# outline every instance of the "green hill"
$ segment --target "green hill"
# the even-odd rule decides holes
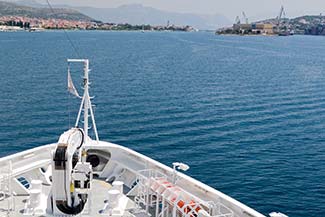
[[[17,5],[18,4],[2,1],[0,1],[0,17],[3,16],[20,16],[32,18],[53,19],[63,19],[67,20],[86,21],[92,21],[93,19],[77,11],[72,9],[54,8],[54,14],[50,8],[37,8],[25,6]]]

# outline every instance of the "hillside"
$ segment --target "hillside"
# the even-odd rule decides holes
[[[53,18],[58,19],[72,20],[85,21],[89,21],[93,20],[93,19],[73,9],[59,8],[54,8],[54,13],[48,8],[39,8],[27,6],[24,6],[13,3],[2,1],[0,1],[0,16],[20,16],[32,18],[36,18],[49,19]]]
[[[214,29],[219,26],[229,25],[231,22],[225,17],[221,15],[203,15],[187,13],[182,13],[170,12],[156,9],[151,7],[147,7],[140,4],[132,4],[128,5],[123,5],[119,7],[115,8],[102,8],[82,7],[74,8],[87,15],[106,22],[125,23],[129,23],[134,25],[139,24],[162,25],[166,25],[168,21],[172,24],[179,25],[189,25],[199,29]]]
[[[290,23],[294,23],[307,24],[319,24],[324,23],[325,19],[325,16],[313,15],[304,15],[306,16],[302,16],[290,19]]]
[[[288,18],[282,19],[281,23],[282,22],[285,22],[290,24],[293,25],[311,25],[324,24],[325,22],[325,16],[313,15],[303,15],[305,16],[301,16],[293,18]],[[268,19],[256,22],[254,23],[266,23],[277,24],[278,22],[279,21],[275,18],[270,18],[272,19]]]
[[[214,29],[220,27],[231,25],[231,21],[230,21],[224,16],[219,14],[211,15],[206,15],[187,13],[182,13],[172,12],[161,10],[155,8],[144,6],[140,4],[129,4],[114,8],[105,8],[83,7],[78,7],[66,5],[53,5],[53,7],[58,8],[69,8],[77,10],[86,15],[92,17],[97,20],[100,20],[104,22],[117,23],[128,23],[134,25],[140,25],[144,24],[155,25],[166,25],[169,20],[170,24],[181,25],[179,26],[189,25],[199,29]],[[41,4],[33,0],[20,0],[16,2],[23,5],[41,8],[46,8],[48,5]]]

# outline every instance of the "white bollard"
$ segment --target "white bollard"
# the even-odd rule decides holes
[[[32,180],[31,183],[31,189],[40,190],[42,193],[42,183],[44,183],[40,180]]]
[[[108,193],[108,204],[109,208],[113,209],[118,207],[119,203],[118,205],[119,201],[120,191],[113,189],[111,190],[109,190]]]
[[[32,189],[29,191],[30,195],[29,200],[30,208],[31,208],[35,209],[41,205],[41,191],[38,189]]]
[[[117,190],[120,192],[120,196],[124,195],[123,194],[123,188],[124,182],[120,181],[114,181],[112,184],[112,189]]]

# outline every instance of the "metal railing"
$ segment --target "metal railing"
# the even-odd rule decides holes
[[[171,178],[158,171],[148,169],[150,170],[144,170],[138,171],[137,177],[138,193],[134,200],[140,209],[142,207],[147,214],[156,217],[194,217],[198,216],[221,217],[235,217],[232,210],[220,202],[206,201],[196,197],[182,188],[170,182]]]
[[[8,165],[1,167],[0,174],[0,205],[1,203],[0,210],[0,215],[5,216],[3,215],[9,216],[11,212],[15,210],[15,204],[14,195],[12,189],[12,177],[13,179],[12,172],[12,162],[10,161],[9,160]]]

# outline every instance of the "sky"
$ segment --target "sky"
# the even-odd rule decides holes
[[[169,11],[186,13],[187,12],[201,14],[222,14],[231,20],[235,20],[236,16],[241,15],[244,10],[249,19],[254,20],[264,18],[276,17],[280,11],[281,4],[285,7],[287,17],[292,17],[309,14],[318,15],[322,12],[325,16],[325,0],[49,0],[54,4],[67,4],[75,6],[109,7],[116,7],[127,4],[141,4],[145,6],[150,6],[155,8]],[[46,0],[37,0],[41,2]]]

